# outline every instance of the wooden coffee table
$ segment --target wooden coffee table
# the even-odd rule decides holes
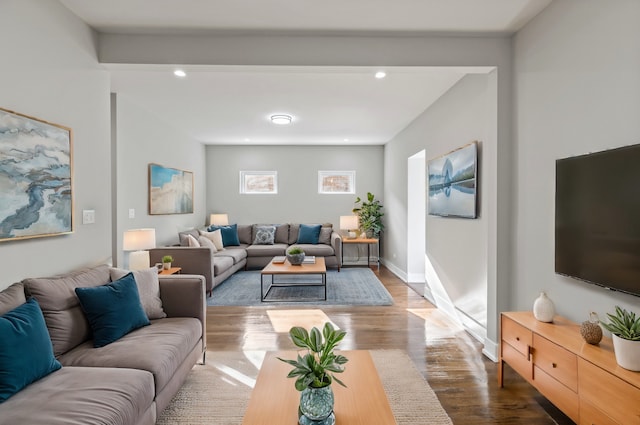
[[[386,395],[372,359],[368,351],[357,350],[339,352],[350,360],[345,365],[345,372],[337,375],[347,386],[347,389],[334,382],[332,386],[335,400],[334,411],[337,425],[369,424],[392,425],[396,423]],[[294,387],[295,380],[286,377],[292,367],[276,358],[294,359],[298,352],[294,351],[286,352],[270,352],[266,355],[254,387],[243,421],[243,425],[296,425],[298,421],[298,410],[300,394]]]
[[[315,263],[311,264],[291,265],[288,260],[281,264],[270,262],[261,272],[261,302],[272,301],[281,301],[277,299],[266,299],[272,288],[277,287],[317,286],[324,287],[324,300],[326,301],[327,294],[326,285],[326,273],[325,258],[316,256]],[[320,282],[311,282],[277,281],[275,276],[296,276],[298,275],[316,275],[320,276]],[[269,283],[267,276],[271,276],[270,284],[265,292],[264,286]],[[305,298],[298,301],[309,301],[309,299]]]

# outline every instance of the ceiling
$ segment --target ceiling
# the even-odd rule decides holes
[[[187,77],[177,78],[172,74],[176,66],[135,64],[121,65],[106,64],[112,75],[112,91],[171,125],[181,132],[206,144],[350,144],[385,144],[467,73],[487,73],[491,68],[399,67],[385,68],[386,79],[374,79],[375,67],[315,67],[199,66],[184,64]],[[328,0],[322,2],[269,0],[59,0],[70,10],[98,32],[137,34],[245,34],[365,34],[388,35],[428,33],[489,35],[512,34],[517,31],[549,4],[552,0]],[[289,126],[277,126],[269,123],[269,116],[278,113],[290,114],[294,119]]]

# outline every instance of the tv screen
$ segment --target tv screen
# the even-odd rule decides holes
[[[640,144],[596,153],[556,160],[555,237],[555,272],[572,277],[618,291],[640,296]]]

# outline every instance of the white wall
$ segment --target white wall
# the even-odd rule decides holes
[[[109,138],[109,76],[97,63],[95,48],[95,34],[57,2],[32,0],[3,0],[0,4],[0,37],[3,41],[0,75],[0,107],[73,128],[73,177],[75,228],[73,234],[69,235],[0,243],[2,274],[0,278],[0,289],[24,278],[60,273],[76,267],[107,261],[111,254],[110,161]],[[86,226],[81,223],[82,209],[95,209],[97,223]]]
[[[490,216],[495,212],[491,194],[497,190],[490,177],[495,171],[497,158],[497,142],[495,137],[497,101],[497,94],[493,83],[495,71],[488,75],[470,75],[465,77],[446,93],[385,147],[386,161],[385,194],[392,193],[400,208],[406,209],[408,202],[406,194],[398,189],[407,186],[406,177],[407,159],[415,153],[424,149],[426,161],[436,158],[476,140],[479,141],[478,195],[479,203],[479,215],[477,219],[448,218],[432,216],[426,216],[426,258],[436,275],[427,276],[427,283],[439,306],[449,310],[462,319],[471,318],[473,323],[467,324],[481,340],[486,336],[487,318],[488,253]],[[413,228],[412,223],[393,223],[395,230],[394,236],[401,240],[403,229],[405,233]],[[391,258],[397,258],[396,252],[391,252]]]
[[[355,147],[321,146],[206,146],[207,174],[207,213],[228,213],[230,222],[247,224],[261,222],[288,222],[292,223],[309,222],[331,222],[338,229],[340,215],[350,215],[357,196],[366,198],[367,192],[371,192],[384,204],[383,193],[383,146],[359,146]],[[271,195],[263,194],[239,194],[239,174],[240,170],[251,171],[278,171],[278,194]],[[318,194],[318,174],[320,170],[329,171],[356,170],[356,194]]]
[[[205,149],[202,144],[177,131],[167,123],[138,106],[132,99],[116,94],[116,111],[117,189],[117,203],[113,208],[117,219],[114,249],[117,255],[119,265],[127,266],[128,254],[122,254],[122,235],[125,230],[139,228],[156,228],[156,244],[160,246],[178,243],[178,232],[190,228],[199,227],[205,224],[205,194],[206,180]],[[193,172],[194,178],[194,212],[190,214],[160,215],[148,215],[148,166],[149,162],[165,166]],[[135,218],[129,218],[129,209],[135,209]]]
[[[517,146],[516,165],[515,229],[513,236],[515,255],[511,309],[521,310],[530,309],[539,292],[544,289],[554,302],[559,313],[575,321],[586,320],[590,311],[597,311],[602,319],[616,304],[640,313],[640,298],[607,291],[554,273],[554,204],[556,159],[640,142],[640,3],[636,0],[586,1],[556,0],[515,37],[515,102],[517,106],[515,136]]]

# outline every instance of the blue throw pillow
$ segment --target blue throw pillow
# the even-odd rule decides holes
[[[297,243],[300,244],[318,244],[321,228],[321,224],[311,225],[301,224],[299,228],[298,238]]]
[[[240,244],[237,228],[237,224],[232,224],[234,225],[218,226],[211,225],[207,229],[208,232],[212,232],[219,229],[221,230],[221,234],[224,247],[229,246],[239,246]]]
[[[52,345],[42,312],[36,300],[32,298],[25,303],[6,313],[0,317],[0,404],[4,401],[31,383],[61,368],[61,364],[54,358]]]
[[[108,284],[95,287],[75,288],[76,295],[91,327],[93,334],[94,347],[100,347],[110,344],[133,330],[150,324],[141,304],[136,282],[132,272],[125,276]]]

